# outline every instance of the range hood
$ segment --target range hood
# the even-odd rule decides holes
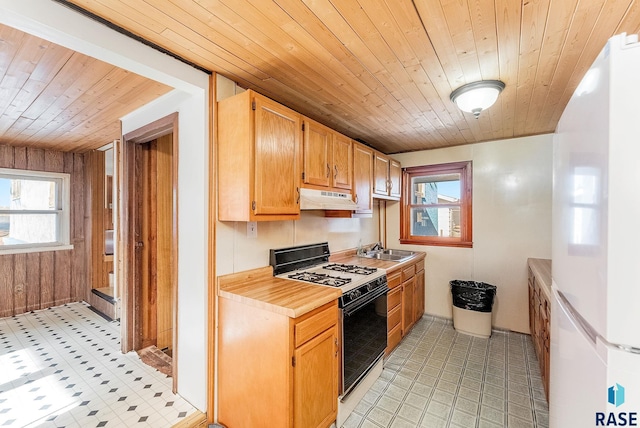
[[[300,191],[300,206],[301,210],[339,210],[354,211],[357,209],[357,205],[353,202],[351,194],[311,189],[301,188]]]

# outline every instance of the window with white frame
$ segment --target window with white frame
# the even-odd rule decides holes
[[[70,174],[0,168],[0,253],[7,253],[33,251],[43,251],[69,245],[70,213]]]

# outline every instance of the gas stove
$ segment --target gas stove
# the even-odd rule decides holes
[[[328,261],[329,255],[328,242],[302,246],[271,250],[270,257],[270,263],[274,269],[274,275],[280,278],[302,281],[324,286],[339,287],[344,295],[340,299],[341,307],[346,305],[364,296],[368,293],[374,292],[380,287],[388,288],[384,270],[371,267],[334,263]]]

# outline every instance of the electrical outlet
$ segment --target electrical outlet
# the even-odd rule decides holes
[[[257,222],[247,222],[247,237],[250,238],[254,239],[257,238]]]
[[[24,291],[24,284],[16,284],[15,287],[15,293],[23,293]]]

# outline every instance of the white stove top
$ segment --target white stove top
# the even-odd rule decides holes
[[[291,271],[283,274],[277,275],[278,278],[291,279],[326,286],[337,287],[341,289],[343,294],[375,279],[385,275],[385,271],[380,269],[351,265],[347,265],[329,262],[320,265],[308,267],[303,269]]]

